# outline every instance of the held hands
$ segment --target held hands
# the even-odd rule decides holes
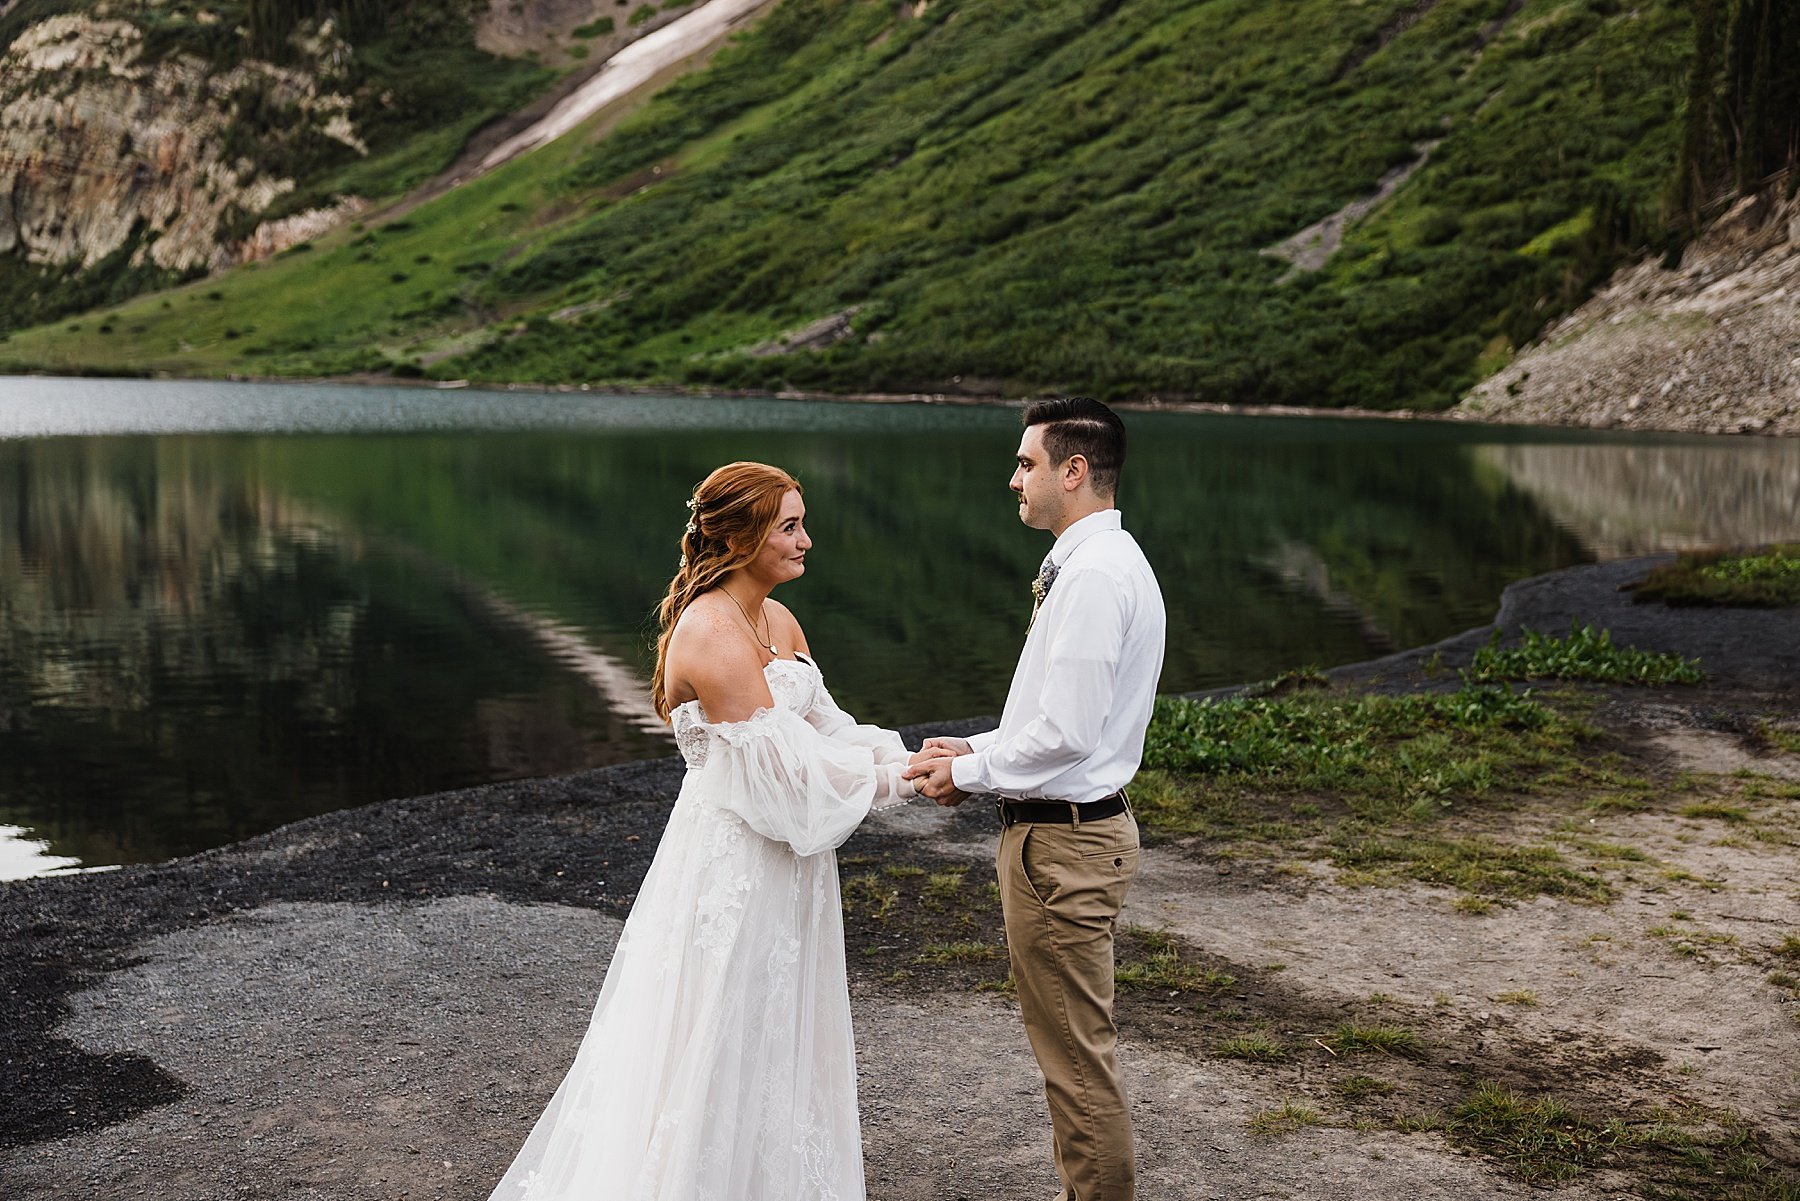
[[[957,788],[952,777],[951,763],[956,756],[971,753],[973,749],[965,739],[935,737],[925,740],[922,749],[911,756],[902,777],[912,780],[919,793],[935,801],[941,806],[956,806],[968,799],[968,794]]]

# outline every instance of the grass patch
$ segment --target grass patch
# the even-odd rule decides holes
[[[1588,626],[1573,627],[1565,639],[1528,629],[1521,630],[1521,644],[1510,648],[1500,647],[1501,633],[1496,629],[1489,645],[1477,651],[1468,674],[1471,679],[1482,681],[1549,679],[1576,680],[1638,685],[1697,684],[1703,678],[1697,660],[1685,660],[1678,656],[1613,645],[1610,631]]]
[[[1779,607],[1800,604],[1800,543],[1785,543],[1759,551],[1738,551],[1719,549],[1681,554],[1673,563],[1656,566],[1633,590],[1633,601],[1640,603],[1660,602],[1675,607]]]
[[[927,903],[934,906],[941,906],[955,900],[960,896],[966,877],[966,869],[956,868],[932,873],[926,878],[923,895]]]
[[[1309,1107],[1288,1101],[1277,1109],[1263,1110],[1252,1115],[1247,1124],[1249,1131],[1257,1136],[1270,1137],[1294,1133],[1305,1127],[1320,1125],[1324,1121],[1319,1112]]]
[[[1353,1074],[1334,1084],[1335,1091],[1347,1101],[1355,1102],[1365,1100],[1372,1097],[1391,1095],[1396,1092],[1396,1085],[1389,1081],[1383,1079],[1361,1074]]]
[[[1569,765],[1568,755],[1588,730],[1535,698],[1500,688],[1469,686],[1449,694],[1252,697],[1199,700],[1159,697],[1146,739],[1145,767],[1202,780],[1211,795],[1323,793],[1343,800],[1364,817],[1428,816],[1458,799],[1529,786],[1534,777]],[[1142,818],[1172,833],[1200,832],[1186,817],[1182,800],[1162,794],[1147,797]]]
[[[1493,999],[1498,1003],[1526,1007],[1538,1007],[1542,1002],[1533,990],[1509,990],[1496,995]]]
[[[1419,1040],[1413,1032],[1403,1027],[1388,1025],[1360,1025],[1346,1022],[1320,1041],[1340,1054],[1373,1051],[1394,1055],[1412,1055],[1420,1050]]]
[[[976,962],[1001,958],[1005,955],[1003,949],[988,943],[971,940],[928,943],[921,948],[918,958],[919,963],[939,965]]]
[[[878,921],[885,920],[901,896],[899,891],[886,884],[880,876],[874,873],[863,873],[845,878],[840,886],[844,913],[848,916]]]
[[[1453,693],[1344,696],[1318,692],[1199,700],[1159,697],[1146,743],[1145,768],[1132,787],[1136,812],[1150,837],[1202,836],[1215,841],[1251,840],[1319,852],[1338,869],[1340,883],[1383,884],[1411,880],[1448,886],[1474,896],[1511,898],[1543,894],[1607,900],[1612,889],[1600,876],[1573,868],[1553,846],[1514,846],[1484,837],[1436,835],[1419,827],[1487,800],[1499,804],[1538,790],[1561,792],[1601,785],[1637,793],[1640,783],[1586,763],[1577,751],[1594,733],[1588,726],[1529,693],[1469,683]]]
[[[1549,1096],[1528,1100],[1493,1082],[1481,1082],[1473,1096],[1454,1108],[1444,1128],[1450,1138],[1503,1163],[1519,1179],[1536,1185],[1570,1180],[1593,1167],[1611,1150],[1626,1141],[1625,1129],[1613,1123],[1601,1128],[1583,1120],[1563,1103]]]
[[[1723,880],[1710,878],[1679,868],[1665,868],[1659,873],[1662,879],[1671,883],[1690,884],[1716,892],[1726,886]]]
[[[1792,730],[1784,728],[1771,719],[1765,719],[1757,724],[1755,731],[1756,740],[1769,748],[1790,754],[1800,754],[1800,731]]]
[[[1214,1055],[1219,1058],[1265,1063],[1281,1062],[1291,1058],[1291,1052],[1287,1045],[1265,1034],[1259,1033],[1250,1033],[1230,1037],[1218,1043],[1214,1049]]]
[[[1681,957],[1702,960],[1707,959],[1707,950],[1735,946],[1739,940],[1735,934],[1689,929],[1674,925],[1656,925],[1645,931],[1648,937],[1665,942],[1671,952]]]
[[[1570,867],[1555,847],[1520,846],[1474,836],[1458,839],[1421,835],[1382,835],[1354,829],[1340,830],[1330,849],[1331,861],[1343,871],[1340,880],[1352,883],[1383,884],[1405,879],[1455,888],[1478,897],[1520,898],[1538,895],[1562,896],[1577,900],[1606,901],[1614,895],[1614,888],[1602,877]],[[1463,911],[1486,912],[1478,904]]]
[[[1166,932],[1140,926],[1125,926],[1117,942],[1116,985],[1122,991],[1162,990],[1172,993],[1217,993],[1236,982],[1232,976],[1184,955],[1184,947],[1178,938]]]
[[[1696,802],[1681,807],[1677,812],[1682,816],[1695,819],[1708,819],[1724,821],[1730,823],[1741,823],[1750,819],[1747,809],[1715,802]]]
[[[1647,1120],[1591,1119],[1552,1095],[1525,1097],[1496,1082],[1484,1081],[1437,1126],[1450,1140],[1496,1160],[1520,1180],[1537,1186],[1567,1182],[1600,1167],[1630,1171],[1649,1186],[1642,1195],[1664,1201],[1800,1201],[1800,1180],[1764,1152],[1748,1123],[1726,1110],[1652,1110]]]

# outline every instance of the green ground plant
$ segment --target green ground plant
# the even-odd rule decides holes
[[[1305,848],[1335,865],[1342,883],[1378,885],[1411,880],[1459,889],[1464,912],[1485,913],[1493,900],[1552,894],[1590,902],[1607,900],[1613,889],[1601,876],[1571,866],[1555,846],[1512,843],[1477,833],[1433,831],[1432,824],[1455,813],[1473,815],[1533,792],[1583,795],[1595,788],[1624,784],[1602,759],[1582,756],[1591,728],[1534,695],[1469,683],[1451,694],[1347,695],[1313,691],[1280,696],[1242,695],[1225,699],[1159,698],[1146,741],[1145,769],[1133,784],[1134,807],[1150,839],[1198,836],[1217,844],[1247,841]]]
[[[1763,720],[1756,726],[1755,737],[1764,744],[1773,749],[1790,754],[1800,754],[1800,731],[1784,728],[1773,720]]]
[[[1682,553],[1673,563],[1657,565],[1633,590],[1633,600],[1638,603],[1660,602],[1675,607],[1779,607],[1800,604],[1800,543],[1783,543],[1757,551],[1718,550]]]
[[[941,965],[956,962],[967,962],[1003,958],[1005,950],[990,943],[973,940],[928,943],[922,947],[918,957],[920,963]]]
[[[1383,820],[1405,815],[1421,818],[1474,797],[1528,786],[1533,777],[1562,765],[1588,729],[1527,693],[1471,685],[1449,694],[1349,695],[1306,693],[1283,697],[1241,696],[1221,700],[1159,697],[1147,736],[1144,763],[1151,770],[1201,780],[1214,795],[1324,794],[1342,801],[1359,817]],[[1152,823],[1182,833],[1178,807],[1153,788],[1144,803]]]
[[[1703,677],[1698,662],[1673,655],[1615,646],[1609,632],[1590,625],[1572,626],[1568,637],[1561,638],[1529,629],[1522,630],[1520,645],[1503,649],[1500,630],[1496,630],[1489,644],[1476,653],[1467,678],[1478,681],[1557,679],[1643,685],[1699,683]]]
[[[1268,1137],[1293,1133],[1304,1127],[1320,1125],[1324,1120],[1323,1116],[1311,1107],[1288,1101],[1278,1108],[1259,1111],[1250,1117],[1248,1127],[1252,1134]]]
[[[1453,1109],[1444,1131],[1454,1141],[1473,1146],[1486,1155],[1501,1161],[1512,1173],[1530,1184],[1567,1181],[1600,1163],[1607,1152],[1622,1145],[1629,1135],[1620,1123],[1597,1126],[1584,1120],[1565,1104],[1551,1096],[1526,1099],[1494,1082],[1482,1082],[1472,1096]]]
[[[1213,994],[1232,985],[1233,977],[1183,954],[1183,946],[1180,940],[1164,932],[1142,926],[1128,926],[1122,931],[1118,946],[1115,972],[1117,987],[1124,991],[1164,990],[1171,993]]]
[[[1480,1081],[1472,1093],[1443,1117],[1414,1122],[1415,1128],[1438,1128],[1452,1141],[1494,1159],[1520,1180],[1536,1185],[1555,1185],[1604,1167],[1633,1169],[1645,1183],[1645,1196],[1662,1201],[1793,1201],[1800,1196],[1800,1180],[1763,1149],[1751,1128],[1732,1112],[1696,1108],[1654,1111],[1646,1117],[1593,1119],[1554,1095],[1525,1096],[1495,1081]]]
[[[1398,1090],[1391,1081],[1360,1074],[1353,1074],[1338,1082],[1334,1090],[1347,1101],[1354,1102],[1373,1097],[1391,1095]]]
[[[1394,1055],[1414,1055],[1421,1049],[1417,1035],[1403,1027],[1388,1025],[1361,1025],[1346,1022],[1320,1041],[1340,1054],[1373,1051]]]

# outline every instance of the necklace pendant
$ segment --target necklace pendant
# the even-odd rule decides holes
[[[774,644],[765,644],[766,648],[772,656],[779,658],[779,652]]]

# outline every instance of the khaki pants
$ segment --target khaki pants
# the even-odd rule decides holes
[[[1064,1186],[1062,1201],[1131,1201],[1135,1184],[1130,1112],[1116,1061],[1117,1032],[1113,1017],[1115,924],[1139,860],[1139,832],[1130,812],[1078,825],[1019,823],[1002,828],[997,872],[1013,977],[1027,1035],[1042,1072],[1053,1126],[1057,1170]]]

